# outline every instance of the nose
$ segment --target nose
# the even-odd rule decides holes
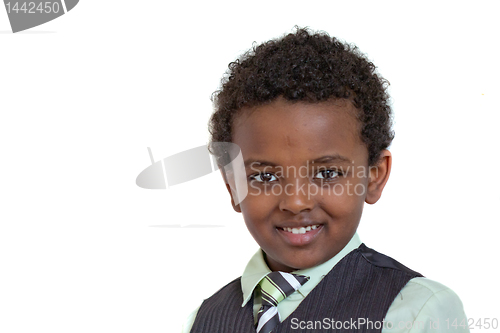
[[[314,209],[315,203],[314,197],[311,193],[308,184],[307,178],[305,179],[296,179],[286,184],[283,192],[280,199],[279,207],[281,211],[288,211],[294,214],[298,214],[304,211],[310,211]]]

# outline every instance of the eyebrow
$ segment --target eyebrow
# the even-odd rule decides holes
[[[322,164],[340,162],[347,162],[351,164],[352,160],[344,156],[337,154],[333,154],[335,155],[326,155],[311,161],[309,161],[313,164]],[[276,167],[279,165],[278,164],[268,161],[261,160],[255,159],[249,159],[244,162],[245,167],[248,167],[252,165],[257,166],[267,166]]]
[[[333,155],[329,155],[321,157],[312,161],[312,163],[323,163],[342,162],[347,162],[349,163],[354,162],[351,159],[344,156],[338,155],[340,154],[337,154]]]

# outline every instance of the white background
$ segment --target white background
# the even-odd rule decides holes
[[[415,3],[340,1],[203,1],[195,2],[83,0],[69,13],[49,23],[19,34],[12,34],[6,13],[0,6],[0,198],[0,332],[178,332],[186,316],[205,298],[239,275],[258,247],[246,230],[241,215],[234,212],[219,173],[164,190],[145,190],[135,185],[136,176],[151,163],[146,147],[152,147],[155,160],[208,143],[207,123],[212,110],[210,99],[230,61],[253,45],[292,31],[293,25],[308,26],[357,45],[378,67],[380,73],[390,81],[396,122],[392,174],[380,202],[366,206],[358,233],[365,244],[452,288],[461,297],[468,318],[500,317],[498,284],[499,180],[499,79],[497,2],[421,2]],[[223,227],[191,228],[169,228],[164,225],[189,224],[223,225]],[[208,276],[212,268],[222,272],[222,276]]]

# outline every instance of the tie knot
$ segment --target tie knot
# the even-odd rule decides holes
[[[262,298],[263,305],[275,306],[284,299],[300,288],[304,284],[309,280],[309,277],[301,275],[276,271],[270,273],[261,280],[259,284],[261,288]]]

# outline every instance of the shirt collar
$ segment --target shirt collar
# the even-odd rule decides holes
[[[337,263],[344,257],[353,250],[357,248],[361,245],[360,238],[356,232],[354,235],[345,247],[336,255],[327,261],[315,267],[295,271],[292,273],[309,276],[310,280],[302,286],[298,297],[306,297],[308,294]],[[262,279],[271,272],[264,259],[263,251],[259,248],[247,265],[241,278],[241,283],[243,295],[243,300],[242,307],[245,306],[252,296],[254,289]],[[294,293],[288,297],[297,297]]]

